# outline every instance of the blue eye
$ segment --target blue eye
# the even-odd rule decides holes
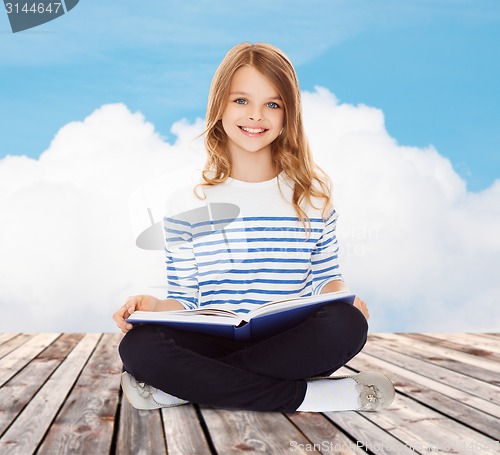
[[[273,109],[278,109],[280,107],[277,103],[273,102],[271,102],[267,104],[267,106]]]
[[[240,104],[245,104],[248,102],[244,99],[238,98],[240,99],[236,99],[235,102],[235,103]]]

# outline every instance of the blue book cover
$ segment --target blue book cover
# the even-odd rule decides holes
[[[234,339],[240,341],[254,341],[268,337],[293,327],[304,321],[312,314],[324,305],[339,302],[354,304],[355,295],[345,291],[341,291],[306,297],[302,297],[271,302],[264,304],[247,314],[240,314],[224,309],[223,305],[209,306],[192,310],[152,312],[136,311],[126,321],[134,324],[142,324],[147,323],[160,324],[179,329]]]

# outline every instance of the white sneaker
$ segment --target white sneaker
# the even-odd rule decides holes
[[[359,401],[360,405],[358,410],[363,411],[379,411],[389,406],[393,401],[395,397],[395,389],[392,383],[384,374],[371,371],[361,372],[353,376],[353,378],[357,383],[356,388],[360,395]]]
[[[121,376],[121,385],[125,396],[135,409],[148,410],[178,406],[189,403],[188,401],[175,397],[144,383],[137,381],[133,376],[126,372],[123,372]]]
[[[389,406],[393,401],[395,397],[395,390],[391,381],[382,373],[370,371],[362,372],[355,375],[334,376],[324,377],[316,377],[310,378],[310,380],[323,379],[329,379],[333,380],[347,378],[352,378],[356,383],[356,389],[359,394],[357,411],[379,411]]]

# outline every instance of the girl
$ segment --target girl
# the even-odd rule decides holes
[[[176,194],[171,200],[164,220],[169,291],[165,301],[146,295],[129,297],[113,317],[125,335],[118,349],[124,364],[122,387],[127,398],[137,409],[152,409],[194,402],[221,408],[283,412],[306,411],[379,410],[391,403],[394,396],[393,384],[381,373],[364,372],[348,377],[329,377],[332,373],[344,365],[360,351],[366,342],[368,311],[364,302],[357,298],[354,305],[339,303],[325,305],[301,324],[263,340],[242,342],[150,324],[133,327],[124,320],[136,310],[150,311],[191,309],[209,304],[220,304],[242,313],[268,301],[348,289],[338,269],[335,229],[337,215],[331,206],[330,180],[313,162],[303,129],[299,86],[294,68],[287,57],[276,47],[262,43],[242,43],[231,49],[215,73],[210,90],[204,135],[208,158],[200,183],[196,188]],[[217,214],[217,207],[236,207],[238,213],[228,221],[227,210]]]

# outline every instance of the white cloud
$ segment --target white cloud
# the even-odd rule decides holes
[[[82,122],[73,122],[63,127],[38,161],[22,157],[8,157],[0,161],[0,281],[2,314],[0,331],[114,331],[111,315],[127,295],[138,293],[163,294],[163,253],[159,251],[142,251],[134,245],[135,237],[152,223],[146,208],[151,208],[154,221],[159,221],[164,197],[182,181],[190,178],[192,168],[202,166],[203,158],[199,142],[190,142],[202,129],[202,121],[192,124],[182,120],[171,128],[177,139],[174,144],[168,144],[140,114],[132,113],[122,104],[102,106]],[[314,93],[304,93],[304,113],[308,132],[317,161],[332,175],[335,185],[335,202],[340,213],[339,234],[342,239],[344,275],[351,287],[367,301],[372,311],[372,331],[413,330],[445,331],[498,330],[500,318],[497,302],[500,297],[500,285],[493,275],[500,261],[500,181],[481,193],[470,193],[447,160],[431,147],[420,149],[398,145],[385,131],[383,113],[376,108],[341,104],[327,89],[318,88]]]
[[[0,331],[89,331],[112,330],[110,315],[128,294],[143,292],[147,286],[163,284],[163,258],[161,252],[146,252],[135,247],[135,230],[145,228],[132,225],[129,218],[129,199],[140,183],[156,179],[162,174],[174,180],[180,175],[178,170],[201,159],[201,155],[191,150],[185,134],[191,137],[193,128],[199,130],[201,122],[194,127],[181,122],[172,127],[178,134],[177,144],[167,144],[140,114],[131,114],[123,104],[102,106],[82,122],[73,122],[63,127],[38,161],[21,156],[10,156],[0,161],[0,280],[2,316],[0,320]],[[151,290],[162,296],[163,289]],[[152,212],[159,219],[160,213]]]
[[[500,298],[500,285],[494,277],[500,263],[500,180],[486,190],[479,193],[468,192],[464,182],[453,169],[451,163],[432,147],[421,149],[399,145],[385,130],[383,112],[370,107],[340,104],[333,94],[318,87],[315,93],[304,93],[307,128],[317,160],[333,178],[336,190],[336,203],[341,216],[339,228],[344,247],[343,267],[346,281],[370,303],[373,315],[372,326],[375,331],[388,330],[497,330],[500,325],[500,311],[497,304]]]

